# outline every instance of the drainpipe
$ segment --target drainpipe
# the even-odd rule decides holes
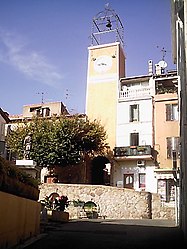
[[[177,154],[176,150],[172,150],[172,156],[173,172],[174,179],[175,191],[175,221],[177,227],[179,224],[179,180],[177,174],[178,173],[177,170]]]

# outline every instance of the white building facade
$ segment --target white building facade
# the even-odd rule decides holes
[[[114,150],[114,157],[113,182],[115,186],[134,189],[138,191],[148,191],[154,193],[159,193],[166,202],[174,201],[173,192],[174,188],[174,171],[172,167],[173,163],[173,157],[169,156],[174,148],[170,148],[168,142],[170,137],[178,137],[178,121],[173,117],[168,120],[168,106],[177,107],[177,99],[178,91],[177,87],[178,77],[175,72],[168,72],[166,73],[159,71],[158,74],[153,74],[148,75],[122,78],[120,79],[119,94],[117,109],[116,142]],[[172,186],[168,186],[168,182],[173,184]]]
[[[114,156],[116,161],[114,173],[114,181],[118,187],[132,188],[141,191],[141,190],[153,192],[157,192],[157,183],[154,172],[155,166],[155,159],[153,155],[153,143],[154,145],[153,136],[153,108],[154,84],[152,77],[147,75],[148,76],[140,76],[129,78],[120,79],[120,87],[117,111],[116,144],[114,151]]]

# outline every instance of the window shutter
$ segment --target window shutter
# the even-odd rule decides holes
[[[170,104],[166,104],[166,121],[170,121],[171,120],[172,112],[172,105]]]
[[[174,140],[174,148],[172,148],[176,151],[176,155],[178,159],[180,153],[179,148],[179,137],[175,137]]]
[[[171,158],[172,144],[172,139],[173,138],[169,137],[167,139],[167,158]]]
[[[130,113],[129,121],[132,122],[133,120],[133,113],[132,108],[133,110],[132,105],[130,105],[129,108],[129,115]]]
[[[137,121],[139,121],[139,105],[137,105],[137,113],[138,111],[137,116]]]

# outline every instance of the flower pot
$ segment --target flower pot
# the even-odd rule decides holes
[[[62,211],[52,210],[52,215],[51,220],[53,221],[68,222],[69,220],[69,213],[67,212]]]

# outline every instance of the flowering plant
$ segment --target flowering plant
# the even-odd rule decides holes
[[[60,195],[56,193],[52,193],[52,194],[49,195],[51,196],[46,196],[44,200],[41,200],[41,202],[47,209],[52,210],[64,211],[66,207],[68,207],[69,204],[68,197],[63,195],[62,196],[58,196]]]
[[[66,196],[61,196],[58,201],[57,206],[57,210],[62,211],[64,211],[67,206],[68,208],[69,203],[68,202],[68,197]]]

